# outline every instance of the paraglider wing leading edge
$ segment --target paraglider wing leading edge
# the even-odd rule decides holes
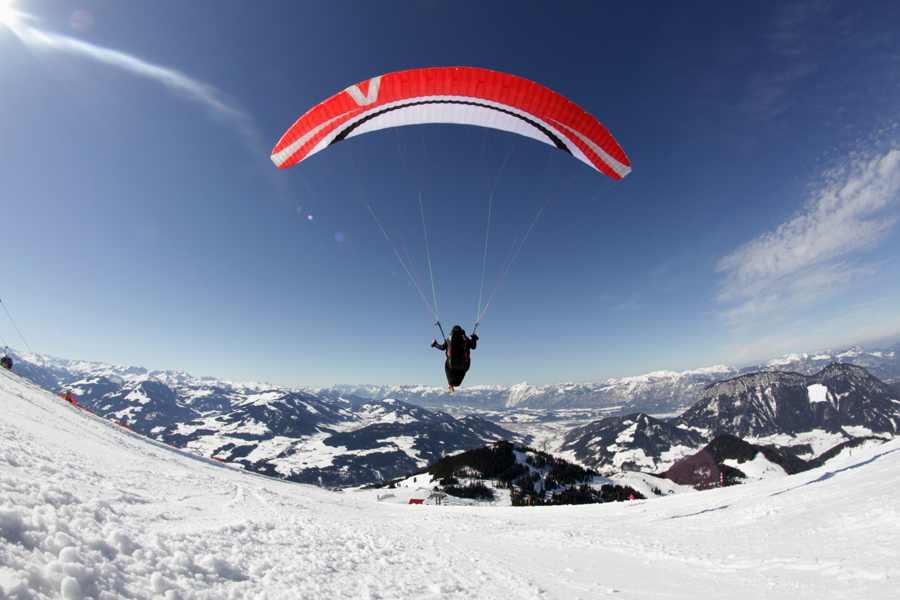
[[[309,110],[287,131],[272,152],[272,160],[280,168],[289,167],[332,144],[360,134],[395,126],[431,123],[450,123],[483,126],[517,133],[557,147],[615,179],[620,179],[631,171],[630,162],[617,142],[595,118],[567,99],[547,88],[523,78],[484,69],[460,67],[409,70],[379,76],[346,89]]]

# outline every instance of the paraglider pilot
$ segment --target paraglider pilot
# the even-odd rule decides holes
[[[9,347],[5,347],[3,356],[0,359],[0,366],[8,370],[11,370],[13,366],[13,362],[12,358],[8,355],[9,353]]]
[[[449,386],[449,393],[453,393],[455,387],[461,385],[466,373],[470,367],[470,360],[469,351],[475,349],[478,336],[474,333],[469,338],[460,326],[456,324],[451,331],[450,337],[440,344],[433,340],[431,346],[446,352],[445,372]]]

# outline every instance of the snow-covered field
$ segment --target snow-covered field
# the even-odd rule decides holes
[[[382,490],[337,493],[251,474],[156,443],[81,410],[7,372],[0,373],[0,598],[435,598],[735,598],[897,598],[900,569],[900,440],[853,452],[817,470],[754,484],[638,502],[600,505],[530,508],[414,505],[377,501]]]

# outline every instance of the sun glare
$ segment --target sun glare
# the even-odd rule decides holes
[[[20,20],[20,14],[13,7],[15,0],[0,0],[0,24],[11,26]]]
[[[36,23],[39,21],[32,15],[16,10],[15,6],[19,0],[0,0],[0,26],[5,26],[16,33],[28,22]]]

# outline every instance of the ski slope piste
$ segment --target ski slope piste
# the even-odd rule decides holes
[[[85,411],[8,371],[0,373],[0,598],[278,599],[323,598],[497,598],[759,599],[896,598],[900,558],[900,441],[895,440],[842,456],[819,469],[760,483],[636,502],[536,508],[413,505],[377,501],[386,490],[349,490],[339,493],[253,474],[152,441]],[[409,479],[396,492],[415,491]]]

